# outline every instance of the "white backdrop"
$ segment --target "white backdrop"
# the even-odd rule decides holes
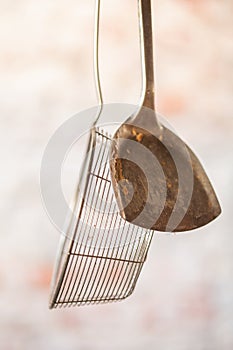
[[[203,1],[167,0],[154,1],[155,51],[158,109],[193,148],[201,158],[212,181],[222,204],[223,215],[209,226],[189,234],[175,237],[161,236],[155,237],[135,292],[128,300],[117,304],[53,311],[48,310],[49,283],[59,235],[51,224],[43,208],[40,197],[39,178],[40,164],[44,149],[49,139],[58,126],[73,114],[96,104],[92,59],[94,0],[50,0],[0,0],[0,60],[1,172],[0,191],[1,203],[0,258],[0,348],[7,350],[69,350],[73,349],[88,350],[139,350],[143,349],[184,350],[231,350],[233,346],[233,278],[233,240],[231,223],[233,163],[232,154],[233,120],[232,92],[233,88],[232,1],[207,0]],[[103,7],[101,27],[101,68],[105,101],[137,104],[140,93],[140,70],[136,0],[103,0]]]

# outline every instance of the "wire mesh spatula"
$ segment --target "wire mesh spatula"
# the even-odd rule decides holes
[[[99,114],[90,132],[88,146],[74,203],[74,220],[70,221],[67,228],[68,235],[61,236],[51,287],[50,308],[98,303],[104,303],[124,299],[132,293],[146,258],[154,231],[147,230],[129,223],[119,215],[111,182],[109,164],[109,151],[112,139],[104,130],[100,130],[96,124],[103,108],[100,108]],[[95,61],[97,90],[101,107],[103,103],[99,77],[98,56],[98,44],[100,0],[96,0],[96,9]]]

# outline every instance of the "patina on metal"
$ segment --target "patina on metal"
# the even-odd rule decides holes
[[[169,232],[179,232],[192,230],[202,226],[215,219],[222,212],[219,203],[213,188],[201,164],[191,149],[171,130],[159,122],[155,111],[153,59],[153,44],[152,33],[151,0],[139,0],[139,11],[141,40],[143,83],[142,103],[138,111],[119,127],[113,138],[110,157],[111,175],[113,186],[121,216],[128,221],[142,227],[158,231]]]

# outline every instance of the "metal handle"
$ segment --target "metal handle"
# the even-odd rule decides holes
[[[98,101],[99,107],[97,111],[93,125],[94,126],[95,126],[99,119],[101,115],[103,108],[103,96],[100,77],[99,60],[99,41],[100,21],[100,14],[101,0],[96,0],[95,5],[95,16],[94,37],[94,53],[93,51],[94,57],[94,68],[95,84]]]
[[[142,67],[143,85],[142,96],[143,102],[142,100],[142,105],[146,107],[150,108],[154,110],[155,109],[154,100],[154,79],[153,56],[153,42],[152,25],[151,4],[151,0],[138,0],[138,4],[140,25],[140,39],[141,47]]]
[[[155,101],[154,84],[154,76],[153,53],[153,38],[152,21],[151,4],[151,0],[138,0],[138,4],[140,27],[140,42],[141,50],[142,72],[142,106],[147,107],[154,110],[155,108],[154,99]],[[95,23],[94,46],[94,62],[95,80],[97,95],[99,103],[99,108],[94,124],[98,121],[103,107],[103,98],[100,79],[99,64],[99,32],[100,10],[100,6],[101,0],[96,0]]]

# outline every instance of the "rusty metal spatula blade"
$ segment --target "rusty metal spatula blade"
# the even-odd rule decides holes
[[[111,150],[111,176],[115,194],[121,215],[124,219],[139,226],[149,229],[166,232],[178,232],[192,230],[205,225],[216,218],[222,212],[219,203],[213,188],[201,164],[193,152],[176,134],[167,127],[159,122],[156,115],[154,103],[153,43],[152,36],[151,0],[138,0],[141,37],[143,80],[143,87],[142,102],[139,110],[122,124],[114,135]]]

